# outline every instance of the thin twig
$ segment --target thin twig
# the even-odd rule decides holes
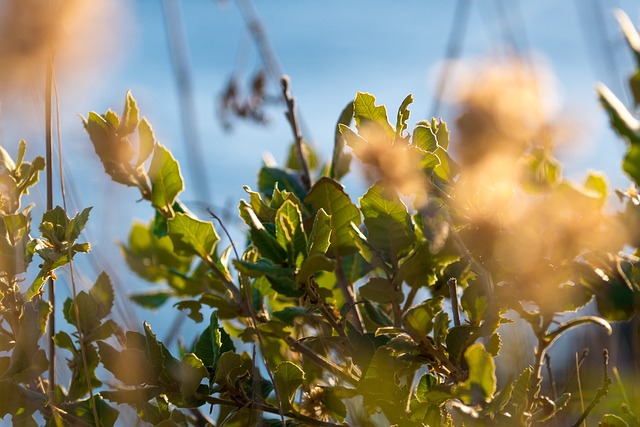
[[[578,368],[580,368],[582,364],[587,357],[589,353],[589,349],[585,348],[582,353],[578,361]],[[575,376],[575,371],[572,371],[571,376],[568,378],[561,394],[562,394],[566,393],[568,388],[573,380]]]
[[[607,349],[603,349],[603,368],[604,370],[602,387],[598,389],[596,395],[587,408],[582,410],[584,411],[581,416],[572,427],[577,427],[584,422],[586,418],[589,414],[601,400],[604,397],[608,394],[609,388],[612,382],[608,374],[608,368],[609,358]]]
[[[461,51],[466,32],[468,26],[472,2],[468,0],[457,0],[454,13],[453,22],[451,26],[445,54],[445,63],[440,71],[432,108],[432,116],[436,117],[439,112],[441,101],[443,98],[449,77],[453,74],[454,61],[460,56]]]
[[[547,372],[548,374],[550,386],[551,388],[552,398],[554,401],[557,400],[557,394],[555,381],[552,370],[551,366],[550,357],[548,353],[547,352],[544,356],[545,364],[547,368]]]
[[[229,232],[220,218],[208,207],[207,206],[206,211],[215,219],[216,219],[222,228],[226,235],[229,240],[234,252],[236,259],[239,260],[240,258],[236,248],[236,246]]]
[[[346,302],[350,307],[349,311],[353,311],[352,319],[355,327],[359,332],[364,333],[364,323],[359,309],[356,303],[356,299],[351,285],[347,280],[344,270],[344,267],[342,261],[342,257],[338,256],[336,259],[336,276],[337,284],[341,291],[344,297]]]
[[[311,361],[317,365],[328,371],[340,379],[352,385],[356,385],[360,380],[347,372],[337,365],[323,357],[316,352],[310,349],[300,342],[291,337],[286,337],[285,340],[291,349],[304,355]]]
[[[308,425],[324,427],[348,427],[349,425],[345,423],[335,423],[322,421],[308,416],[291,411],[287,411],[284,415],[286,417],[302,421]],[[229,406],[241,409],[247,406],[242,402],[234,401],[211,396],[206,396],[195,392],[194,397],[213,405],[222,405]],[[260,410],[264,412],[280,415],[281,413],[277,408],[267,404],[259,403],[253,403]]]
[[[47,58],[45,88],[45,132],[46,154],[46,207],[48,212],[53,209],[53,194],[52,155],[52,91],[53,69],[53,54]],[[54,338],[56,332],[55,321],[55,292],[54,281],[51,276],[48,280],[49,301],[52,309],[48,321],[49,349],[49,378],[48,393],[52,399],[55,391],[56,381],[55,374],[56,350]]]
[[[281,77],[282,92],[286,102],[287,108],[286,116],[290,124],[294,136],[298,158],[302,171],[301,181],[306,190],[309,191],[312,185],[306,154],[303,145],[303,137],[301,132],[297,114],[295,98],[291,95],[290,88],[290,79],[286,74]]]
[[[460,319],[458,299],[457,290],[457,279],[452,277],[448,280],[448,284],[451,302],[453,317],[454,322],[454,326],[460,326]]]
[[[100,427],[100,421],[95,404],[85,345],[78,305],[76,301],[77,293],[71,248],[69,244],[68,252],[70,279],[72,290],[74,312],[78,334],[79,343],[83,369],[84,369],[85,379],[89,392],[90,402],[90,406],[96,427]],[[57,142],[58,148],[59,170],[59,177],[62,200],[64,211],[68,212],[64,182],[63,155],[60,124],[60,112],[59,97],[55,75],[55,71],[52,65],[52,80],[55,93],[56,105]],[[67,221],[66,227],[70,226]]]
[[[181,9],[181,2],[177,0],[162,0],[162,7],[171,61],[176,81],[184,141],[191,178],[199,200],[208,200],[211,195],[205,166],[200,135],[198,129],[192,77],[190,72],[188,47]]]

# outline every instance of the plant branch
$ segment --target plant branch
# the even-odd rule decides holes
[[[609,388],[612,382],[608,374],[608,369],[609,357],[607,349],[603,349],[603,367],[604,371],[602,387],[598,389],[596,395],[589,405],[584,411],[578,420],[573,425],[573,427],[577,427],[581,424],[600,401],[602,398],[608,394]]]
[[[53,55],[49,55],[47,59],[46,69],[45,92],[45,132],[46,154],[46,208],[48,212],[53,209],[53,199],[52,150],[52,91],[53,69]],[[48,282],[49,301],[51,305],[51,313],[48,320],[49,350],[49,365],[48,372],[49,376],[48,389],[48,393],[52,399],[55,391],[56,381],[55,376],[56,372],[55,368],[56,350],[55,343],[53,339],[56,331],[55,322],[55,289],[53,277],[49,277]]]
[[[290,79],[287,75],[283,75],[281,79],[282,90],[287,106],[287,111],[285,114],[290,124],[294,136],[298,158],[302,171],[302,175],[301,177],[302,183],[307,191],[311,190],[312,183],[305,151],[303,145],[303,137],[301,131],[296,109],[296,102],[290,91]]]
[[[548,353],[544,354],[545,364],[547,368],[547,373],[549,377],[550,387],[551,387],[552,399],[555,401],[557,398],[557,394],[555,381],[552,370],[551,366],[550,357]]]
[[[341,291],[344,297],[346,302],[350,307],[350,311],[354,312],[352,318],[354,325],[359,332],[363,333],[364,331],[363,320],[360,312],[357,306],[352,286],[348,283],[343,266],[342,259],[339,255],[336,259],[336,274],[337,284]]]
[[[456,326],[460,326],[460,320],[458,300],[457,289],[457,279],[453,277],[448,280],[448,284],[451,302],[454,324]]]
[[[74,312],[77,328],[80,351],[85,378],[89,392],[89,401],[94,421],[96,427],[100,427],[100,421],[95,404],[86,350],[82,329],[81,318],[79,312],[79,308],[76,300],[77,292],[71,247],[69,244],[68,252],[70,279],[72,290]],[[60,114],[59,97],[55,75],[55,71],[52,64],[52,71],[51,78],[55,92],[56,106],[56,121],[59,167],[59,176],[61,195],[64,211],[68,212],[64,182],[63,155],[60,125]],[[67,220],[66,226],[68,229],[69,225]]]
[[[261,411],[269,413],[283,416],[301,421],[311,426],[330,427],[348,427],[348,424],[344,423],[335,423],[322,421],[308,416],[291,411],[288,411],[283,413],[275,407],[266,404],[253,402],[252,405]],[[222,405],[229,406],[241,409],[247,406],[246,403],[210,396],[203,395],[195,392],[194,397],[213,405]]]

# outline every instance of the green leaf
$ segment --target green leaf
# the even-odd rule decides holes
[[[393,322],[387,314],[376,304],[372,303],[369,301],[364,301],[364,307],[366,312],[370,319],[378,325],[385,327],[391,327],[393,324]]]
[[[341,113],[335,128],[334,137],[334,147],[329,177],[338,180],[348,173],[351,159],[351,155],[344,152],[345,139],[342,135],[341,126],[349,126],[353,118],[354,106],[353,100],[344,107]]]
[[[407,122],[409,118],[410,114],[408,107],[414,101],[413,96],[410,94],[405,97],[398,110],[396,123],[395,138],[397,140],[403,138],[403,134],[407,127]]]
[[[68,420],[71,424],[72,419],[76,423],[81,420],[85,425],[96,426],[92,406],[95,408],[101,426],[108,427],[113,427],[115,424],[119,416],[119,411],[109,405],[103,400],[102,396],[98,393],[93,396],[93,406],[89,399],[62,405],[62,409],[73,416],[73,418]]]
[[[242,200],[239,207],[240,215],[244,219],[251,228],[250,233],[251,242],[258,251],[261,256],[278,264],[283,263],[287,258],[287,252],[278,242],[275,236],[267,230],[265,226],[256,215],[252,208]]]
[[[316,213],[310,235],[307,244],[308,246],[307,251],[309,256],[316,254],[325,254],[330,246],[331,238],[331,217],[321,208]]]
[[[479,327],[468,325],[461,325],[459,326],[455,326],[449,329],[446,340],[447,351],[449,355],[449,359],[454,363],[458,363],[469,344],[474,341]]]
[[[310,277],[320,271],[334,271],[335,267],[335,261],[332,260],[320,253],[314,253],[303,261],[296,277],[296,283],[301,284],[305,283]]]
[[[280,397],[283,412],[287,412],[293,408],[293,403],[295,395],[299,387],[303,384],[304,376],[304,372],[298,366],[291,362],[286,361],[277,366],[274,372],[274,380],[276,389]]]
[[[139,118],[139,112],[137,104],[130,91],[127,91],[126,95],[126,99],[124,109],[122,116],[122,120],[116,132],[121,136],[125,136],[131,134],[135,129],[138,124]]]
[[[139,143],[139,147],[138,158],[136,162],[136,166],[141,166],[149,157],[153,151],[156,144],[156,141],[153,130],[151,126],[147,120],[144,117],[140,122],[138,127]]]
[[[415,126],[412,137],[412,141],[415,146],[427,152],[434,152],[437,147],[437,139],[435,134],[430,126],[426,126],[419,123]]]
[[[360,198],[361,209],[364,216],[364,222],[368,232],[367,240],[373,247],[380,251],[385,258],[397,262],[411,247],[416,239],[413,223],[405,205],[393,190],[387,191],[379,182],[370,188],[364,196]]]
[[[293,193],[300,200],[304,199],[306,192],[301,182],[299,175],[281,169],[268,167],[263,167],[260,171],[258,177],[258,187],[261,193],[267,195],[271,195],[274,191],[276,184],[283,189]]]
[[[89,214],[92,208],[93,207],[86,207],[83,211],[79,213],[70,220],[67,218],[68,223],[65,221],[66,232],[65,235],[67,242],[75,242],[84,228],[89,218]]]
[[[95,303],[96,304],[95,315],[101,319],[109,315],[113,306],[115,297],[114,290],[109,277],[104,271],[98,277],[95,283],[89,291],[89,294]]]
[[[263,201],[259,193],[252,191],[247,185],[242,188],[249,194],[250,198],[250,205],[253,210],[258,218],[262,222],[269,222],[274,223],[276,218],[276,214],[277,210],[272,208]],[[250,223],[246,225],[251,225]]]
[[[394,303],[399,304],[404,300],[404,296],[402,292],[395,290],[393,284],[388,280],[384,278],[371,278],[368,282],[360,287],[359,290],[360,297],[382,304]]]
[[[306,254],[307,239],[302,227],[302,215],[297,205],[290,200],[286,200],[277,211],[275,220],[276,228],[276,239],[280,246],[287,249],[289,256],[289,261],[290,265],[296,264],[296,258],[300,255]]]
[[[273,317],[277,318],[289,326],[294,326],[296,318],[303,317],[310,317],[309,309],[304,307],[294,306],[289,306],[291,307],[286,307],[282,310],[276,311],[272,313]]]
[[[380,126],[391,140],[393,140],[395,133],[393,128],[388,121],[387,112],[385,106],[375,106],[375,98],[372,94],[358,92],[354,101],[354,117],[356,126],[359,130],[369,121],[373,122]]]
[[[469,376],[467,380],[459,386],[459,390],[461,393],[463,401],[468,404],[477,404],[485,402],[492,398],[496,390],[495,362],[489,353],[487,353],[483,345],[479,343],[470,346],[465,352],[464,356],[469,367]]]
[[[54,339],[55,344],[59,347],[69,350],[76,355],[77,351],[71,337],[64,331],[60,331],[55,334]]]
[[[51,306],[48,301],[39,299],[30,301],[23,305],[23,313],[20,319],[20,328],[15,340],[15,345],[11,354],[8,368],[0,375],[0,379],[4,379],[9,378],[24,371],[29,368],[35,355],[39,348],[38,344],[40,337],[44,335],[46,328],[47,320],[52,310]]]
[[[358,225],[361,221],[360,211],[351,201],[349,197],[344,191],[343,186],[328,177],[323,177],[315,183],[305,201],[311,204],[315,212],[323,209],[330,217],[331,226],[332,232],[330,237],[331,243],[330,251],[342,254],[353,252],[358,249],[354,241],[351,223]]]
[[[168,215],[172,210],[172,206],[176,200],[177,195],[184,190],[184,185],[183,180],[178,163],[169,150],[164,146],[160,144],[156,144],[153,151],[153,155],[148,173],[151,183],[151,203],[153,207]]]
[[[180,391],[184,399],[190,398],[196,391],[202,380],[208,376],[208,372],[202,360],[196,355],[192,353],[188,353],[182,358],[181,371],[182,382],[180,386]]]
[[[129,299],[144,308],[154,310],[161,306],[169,299],[174,295],[173,292],[165,291],[152,291],[150,292],[138,293],[129,295]]]
[[[584,187],[591,192],[594,193],[595,197],[600,200],[600,206],[603,206],[606,202],[607,197],[608,193],[607,186],[607,182],[604,174],[598,172],[590,171],[584,183]]]
[[[97,342],[100,359],[104,367],[114,375],[114,377],[126,385],[135,386],[143,384],[153,384],[157,381],[153,368],[148,359],[145,351],[135,348],[128,348],[120,352],[105,342],[99,341]]]
[[[530,384],[531,377],[533,373],[533,369],[530,365],[529,367],[525,368],[516,381],[513,389],[512,396],[510,403],[515,406],[516,414],[520,411],[526,410],[528,407],[528,396]]]
[[[270,259],[261,258],[256,262],[251,262],[239,260],[233,260],[234,266],[243,274],[248,277],[260,277],[264,276],[277,277],[289,277],[293,275],[296,269],[291,268],[285,268],[273,263]]]
[[[418,343],[426,339],[428,335],[433,329],[433,323],[436,313],[442,310],[441,299],[428,299],[422,303],[411,308],[405,313],[403,320],[403,326],[408,334]]]
[[[221,333],[218,319],[215,310],[210,317],[210,323],[200,336],[195,347],[195,354],[204,362],[205,366],[215,368],[220,355],[220,349],[222,344],[221,339]]]
[[[171,239],[176,250],[185,253],[195,254],[204,259],[210,259],[215,250],[219,238],[212,223],[198,220],[186,214],[180,213],[176,213],[174,218],[168,220],[168,232]]]

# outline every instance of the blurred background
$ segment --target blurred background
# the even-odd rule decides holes
[[[85,133],[80,119],[91,111],[122,110],[127,89],[132,91],[142,114],[151,122],[157,138],[179,159],[187,187],[180,200],[203,218],[208,206],[221,217],[236,239],[242,239],[236,205],[245,196],[242,185],[255,186],[257,171],[265,160],[284,162],[292,139],[278,80],[281,73],[289,74],[303,124],[303,134],[325,161],[331,155],[335,125],[340,112],[358,91],[371,93],[393,113],[407,94],[415,96],[409,125],[436,115],[453,124],[456,112],[445,101],[454,95],[459,81],[475,78],[468,62],[486,57],[499,63],[515,56],[548,78],[549,103],[571,126],[570,136],[558,148],[557,155],[565,165],[565,175],[581,182],[589,169],[604,171],[612,188],[625,188],[630,184],[619,167],[625,144],[610,132],[606,115],[598,104],[594,86],[599,80],[613,90],[627,105],[631,102],[625,82],[632,70],[631,56],[612,13],[614,8],[624,9],[636,24],[640,18],[640,4],[631,0],[477,0],[388,2],[356,0],[348,2],[329,1],[189,0],[66,1],[55,20],[37,7],[18,7],[10,0],[0,1],[0,144],[15,156],[20,138],[28,142],[27,160],[44,153],[44,70],[47,61],[40,44],[56,43],[55,71],[64,176],[71,214],[88,206],[94,207],[85,237],[92,245],[92,254],[76,259],[85,286],[91,285],[100,271],[107,270],[119,292],[116,317],[130,328],[140,328],[143,320],[149,321],[161,338],[175,336],[172,301],[154,313],[137,309],[125,298],[129,293],[151,288],[128,270],[117,242],[126,241],[132,217],[146,223],[154,215],[149,205],[137,202],[138,192],[109,181]],[[355,201],[366,189],[357,171],[349,177],[347,191]],[[39,221],[44,200],[44,186],[39,186],[29,197],[35,203],[34,222]],[[61,156],[55,151],[55,204],[61,204],[57,163]],[[189,320],[181,324],[187,340],[200,330]],[[65,273],[61,273],[59,300],[69,293]]]

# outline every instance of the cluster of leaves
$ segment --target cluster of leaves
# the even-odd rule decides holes
[[[89,389],[79,362],[79,352],[68,335],[61,332],[55,338],[57,344],[74,352],[74,358],[71,362],[73,378],[67,390],[58,386],[53,395],[47,395],[47,380],[42,377],[49,367],[46,351],[40,346],[40,338],[45,334],[48,320],[52,313],[52,304],[42,299],[42,289],[47,279],[55,277],[55,270],[69,263],[77,252],[89,252],[89,244],[76,242],[89,217],[89,208],[70,219],[60,206],[44,213],[38,229],[41,234],[39,238],[31,238],[31,205],[21,208],[21,199],[38,180],[39,174],[45,167],[44,158],[36,157],[31,163],[25,162],[26,143],[21,141],[18,148],[18,156],[15,162],[4,149],[0,146],[0,178],[2,185],[0,195],[0,343],[0,352],[9,355],[0,357],[0,418],[11,413],[14,423],[22,425],[36,425],[33,416],[37,410],[47,419],[70,422],[90,419],[90,407],[94,406],[106,425],[112,425],[118,413],[95,394],[91,403],[86,397]],[[104,275],[89,294],[80,293],[76,302],[80,307],[81,323],[75,315],[71,298],[65,302],[65,317],[73,325],[83,325],[93,388],[101,385],[94,372],[98,362],[90,343],[98,339],[105,339],[114,332],[113,324],[108,321],[103,323],[99,320],[109,315],[110,305],[98,310],[96,305],[103,302],[108,292],[113,300],[113,291]],[[38,273],[27,289],[20,289],[35,254],[42,258]]]
[[[132,300],[144,307],[154,309],[171,300],[195,322],[207,324],[192,345],[181,345],[177,357],[158,339],[146,322],[140,331],[124,331],[110,317],[115,292],[107,275],[101,273],[92,287],[63,302],[63,316],[74,332],[59,331],[53,338],[57,348],[69,351],[70,384],[46,394],[47,354],[40,346],[53,307],[41,297],[45,281],[56,278],[54,270],[71,262],[76,253],[89,251],[89,244],[77,242],[90,214],[88,208],[71,219],[60,206],[44,213],[38,238],[30,238],[30,207],[20,208],[20,198],[36,182],[44,164],[42,157],[25,164],[26,144],[21,141],[16,162],[0,147],[0,351],[10,355],[0,357],[0,418],[10,413],[15,423],[35,424],[35,411],[48,422],[114,426],[120,412],[112,405],[131,405],[141,420],[154,425],[203,425],[209,419],[198,408],[215,405],[216,425],[343,425],[458,426],[500,425],[531,426],[568,417],[579,424],[607,392],[611,381],[605,364],[603,383],[585,412],[565,414],[574,398],[542,387],[545,352],[563,333],[588,322],[611,332],[609,321],[637,317],[640,291],[639,255],[616,252],[624,246],[640,247],[637,236],[640,199],[634,187],[621,193],[627,202],[624,213],[611,216],[602,211],[608,194],[605,179],[591,173],[581,187],[566,181],[548,146],[534,141],[513,155],[519,172],[513,184],[532,204],[551,203],[570,224],[586,218],[604,226],[591,234],[608,233],[613,222],[627,224],[627,239],[602,248],[573,228],[562,229],[567,245],[553,248],[554,240],[544,242],[516,269],[501,260],[496,244],[515,251],[527,246],[528,237],[545,229],[546,216],[532,222],[496,226],[507,214],[496,210],[497,223],[477,214],[485,188],[459,189],[474,178],[450,156],[450,131],[443,120],[420,121],[408,133],[410,95],[400,104],[394,125],[372,95],[360,92],[344,110],[336,127],[333,157],[322,166],[307,144],[293,144],[285,167],[262,167],[258,174],[257,191],[245,186],[248,197],[237,206],[248,231],[245,252],[217,248],[220,238],[212,220],[197,219],[177,198],[185,187],[178,163],[168,149],[156,141],[151,125],[140,115],[135,99],[127,92],[123,114],[92,112],[82,121],[105,171],[114,181],[137,189],[156,213],[148,224],[134,224],[122,251],[130,269],[146,280],[162,284],[150,292],[132,295]],[[534,364],[512,375],[498,390],[495,357],[503,350],[499,330],[515,313],[530,325],[535,337]],[[603,87],[599,94],[616,130],[630,143],[623,169],[640,185],[636,151],[640,145],[640,123]],[[373,183],[355,203],[340,182],[347,173],[355,155]],[[580,316],[561,322],[560,314],[583,306],[594,298],[601,316]],[[607,414],[602,425],[621,426],[640,421],[628,409],[620,415]],[[35,278],[25,291],[21,289],[34,254],[43,259]],[[639,35],[628,25],[624,29],[640,65]],[[100,365],[116,380],[108,383],[98,376]],[[637,89],[637,73],[630,82]]]

